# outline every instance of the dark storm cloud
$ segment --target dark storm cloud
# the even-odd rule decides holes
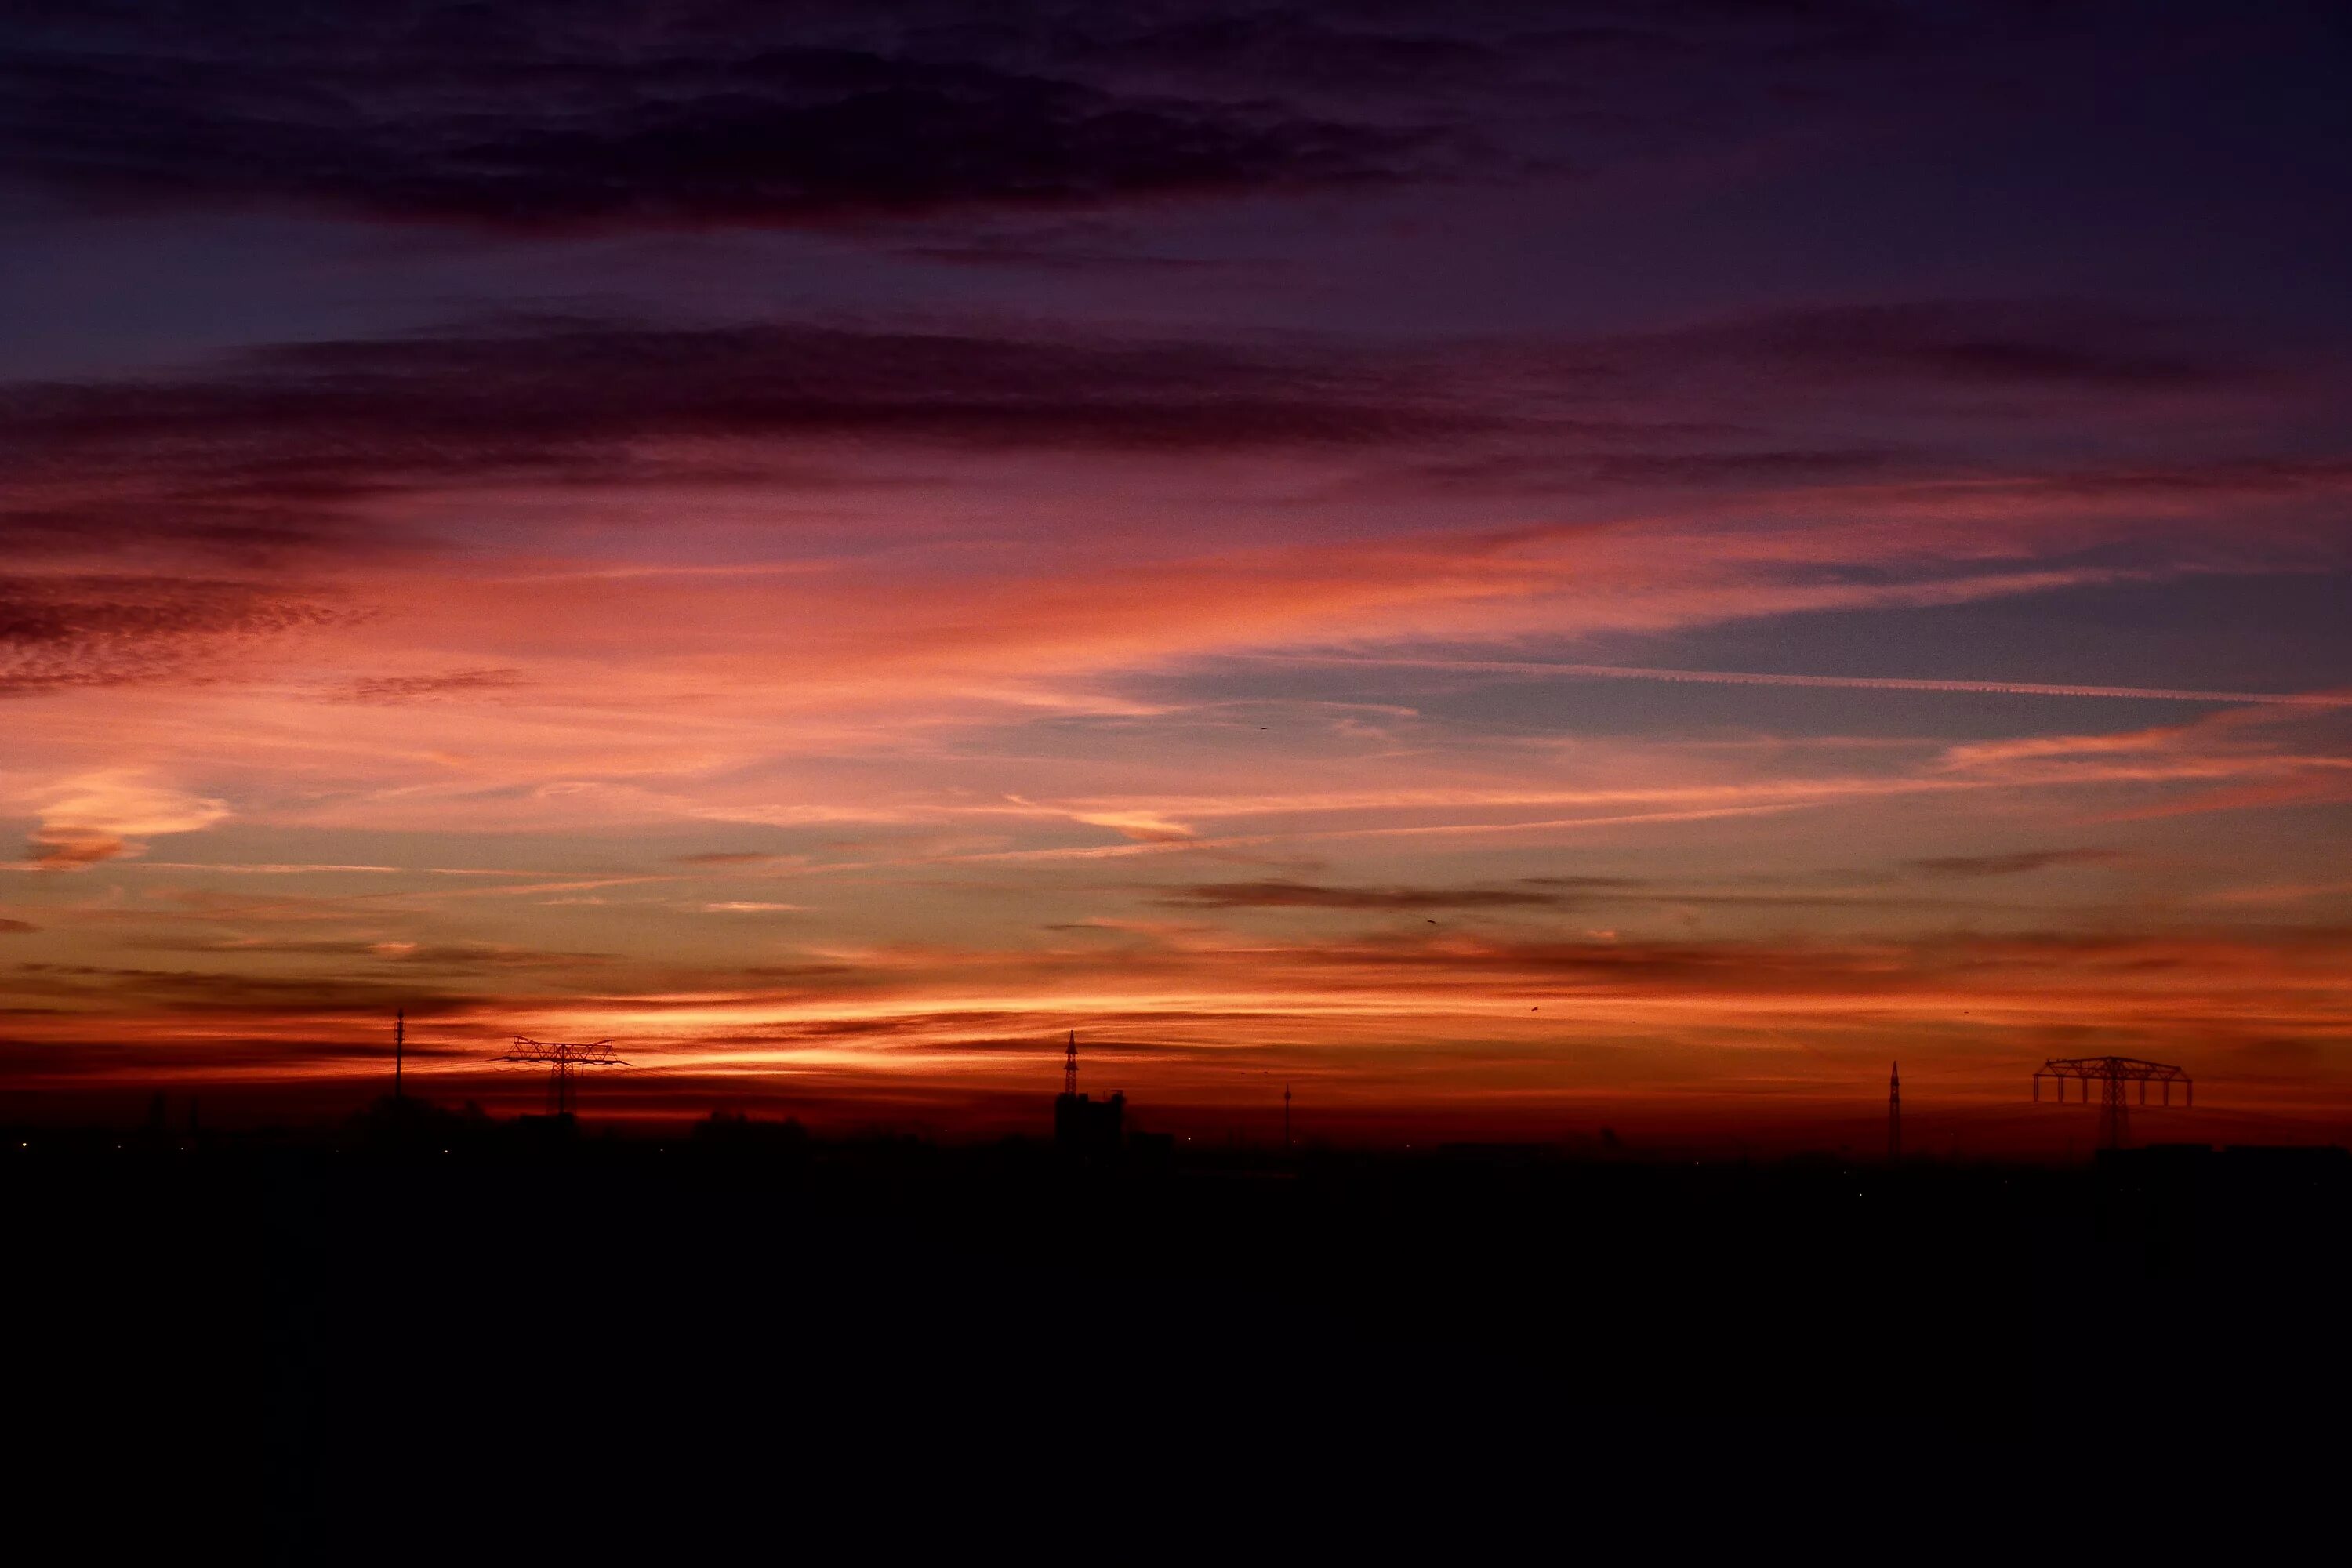
[[[1977,878],[2022,874],[2053,867],[2115,864],[2132,858],[2125,852],[2109,849],[2086,847],[2012,852],[2000,854],[1920,858],[1906,862],[1912,868],[1936,875]]]
[[[1669,147],[1740,136],[1759,122],[1971,79],[1972,50],[1996,41],[2013,51],[2051,36],[2045,9],[1997,4],[1664,5],[1624,0],[1559,4],[1087,5],[1066,0],[774,5],[635,0],[332,7],[228,0],[205,6],[18,4],[0,58],[0,142],[14,177],[74,196],[119,204],[256,204],[514,231],[654,226],[841,225],[984,209],[1081,209],[1151,200],[1587,168]]]

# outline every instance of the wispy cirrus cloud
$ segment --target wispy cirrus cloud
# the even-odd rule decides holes
[[[1472,674],[1493,674],[1559,679],[1650,680],[1678,683],[1915,692],[1943,692],[2292,707],[2324,709],[2352,708],[2352,692],[2251,692],[2144,687],[1732,671],[1544,662],[1286,653],[1260,657],[1289,662],[1320,662]]]

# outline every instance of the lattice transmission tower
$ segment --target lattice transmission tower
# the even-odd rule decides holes
[[[1888,1109],[1888,1161],[1890,1164],[1900,1163],[1903,1155],[1899,1062],[1891,1062]]]
[[[2088,1104],[2094,1082],[2101,1086],[2101,1146],[2119,1150],[2128,1142],[2126,1084],[2137,1083],[2137,1102],[2144,1108],[2147,1103],[2147,1087],[2152,1082],[2161,1086],[2160,1106],[2168,1107],[2171,1088],[2176,1083],[2184,1087],[2184,1108],[2193,1108],[2193,1079],[2179,1067],[2117,1057],[2048,1060],[2033,1074],[2033,1099],[2041,1100],[2041,1085],[2045,1077],[2055,1082],[2060,1104],[2066,1102],[2066,1083],[2076,1079],[2084,1083],[2084,1102]]]
[[[576,1080],[581,1072],[593,1068],[626,1067],[630,1064],[615,1056],[610,1038],[588,1043],[546,1042],[516,1036],[501,1061],[549,1067],[548,1110],[550,1115],[572,1115],[576,1100]]]

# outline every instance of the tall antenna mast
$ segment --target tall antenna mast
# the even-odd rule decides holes
[[[1888,1119],[1888,1159],[1890,1163],[1898,1163],[1902,1156],[1901,1103],[1898,1063],[1891,1063]]]
[[[1075,1039],[1075,1030],[1069,1033],[1066,1062],[1064,1094],[1075,1097],[1077,1091],[1077,1056]]]
[[[1291,1124],[1291,1109],[1292,1092],[1291,1086],[1286,1082],[1283,1097],[1283,1146],[1287,1151],[1292,1145]]]
[[[403,1074],[404,1053],[404,1008],[396,1010],[395,1033],[395,1100],[404,1098]]]

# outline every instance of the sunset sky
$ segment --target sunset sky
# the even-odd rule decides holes
[[[2352,28],[2341,6],[1897,4],[34,4],[0,8],[0,1114],[135,1115],[158,1087],[226,1117],[346,1112],[387,1085],[394,1009],[408,1010],[414,1089],[529,1110],[538,1080],[488,1063],[510,1035],[614,1039],[634,1066],[590,1087],[584,1113],[700,1116],[715,1106],[976,1131],[1042,1121],[1073,1027],[1092,1089],[1125,1089],[1150,1125],[1254,1128],[1286,1082],[1333,1133],[1779,1126],[1875,1113],[1893,1058],[1917,1113],[2012,1134],[2043,1058],[2116,1053],[2181,1064],[2216,1114],[2352,1121]]]

